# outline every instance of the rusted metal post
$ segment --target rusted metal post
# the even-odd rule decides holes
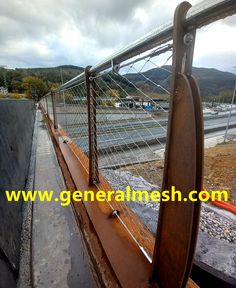
[[[44,101],[43,96],[39,102],[38,101],[39,105],[39,107],[43,113],[44,109]]]
[[[44,96],[42,99],[42,110],[45,115],[46,112],[46,101]]]
[[[47,97],[48,93],[45,97],[46,110],[45,111],[47,116],[49,117],[49,115],[48,104]]]
[[[44,112],[46,115],[47,111],[46,113],[47,109],[46,102],[46,97],[44,95]]]
[[[87,66],[85,70],[86,89],[87,95],[87,104],[88,118],[88,122],[89,154],[89,184],[94,184],[99,182],[98,165],[98,160],[97,139],[96,117],[96,87],[95,82],[93,76],[89,71],[90,71],[91,66]]]
[[[52,108],[53,112],[53,119],[54,129],[57,129],[58,128],[57,117],[56,113],[55,98],[55,91],[51,91]]]
[[[172,75],[171,98],[166,148],[162,191],[166,190],[171,191],[171,187],[175,185],[175,190],[181,191],[183,202],[176,201],[162,202],[160,209],[156,240],[153,259],[153,274],[152,278],[157,282],[160,287],[171,288],[182,288],[186,286],[191,270],[197,236],[200,211],[200,201],[192,202],[188,199],[189,192],[193,190],[201,191],[202,186],[203,144],[203,121],[200,96],[198,87],[195,80],[191,75],[192,71],[192,64],[194,48],[195,30],[183,25],[184,21],[187,12],[191,6],[188,2],[183,2],[176,9],[174,20],[173,41],[173,58]]]

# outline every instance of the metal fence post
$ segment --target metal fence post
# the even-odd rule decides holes
[[[49,94],[46,94],[45,98],[46,110],[45,111],[47,116],[49,117],[49,113],[48,106],[47,95]]]
[[[195,36],[196,30],[183,24],[187,12],[191,6],[188,2],[183,2],[176,9],[174,20],[173,41],[173,55],[171,97],[166,148],[163,178],[162,191],[166,190],[171,191],[174,185],[175,190],[181,191],[181,195],[182,201],[175,200],[166,202],[161,202],[156,240],[153,258],[153,277],[160,287],[173,288],[182,288],[186,286],[191,270],[197,237],[200,212],[200,203],[196,196],[195,202],[191,202],[188,198],[189,194],[192,190],[199,192],[202,190],[203,141],[204,137],[203,130],[203,120],[200,96],[198,87],[196,82],[192,76],[192,65]]]
[[[57,129],[58,128],[57,117],[56,113],[55,100],[55,91],[51,91],[52,108],[53,112],[53,117],[54,129]]]
[[[46,104],[45,95],[42,99],[42,109],[45,114],[46,112]]]
[[[47,114],[47,110],[46,97],[44,95],[44,113]]]
[[[60,94],[61,96],[62,94],[63,100],[63,110],[64,118],[65,128],[67,132],[68,130],[67,124],[67,120],[66,105],[66,99],[64,90],[59,92]]]
[[[99,182],[98,165],[98,160],[97,139],[96,117],[96,85],[93,76],[90,72],[90,70],[91,66],[87,66],[85,70],[86,89],[87,95],[87,104],[88,118],[88,122],[89,154],[89,184],[94,184]]]

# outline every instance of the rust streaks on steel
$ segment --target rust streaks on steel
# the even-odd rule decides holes
[[[108,260],[116,277],[119,286],[133,288],[139,287],[148,288],[154,287],[158,288],[157,284],[149,281],[152,268],[151,264],[144,255],[118,220],[118,219],[109,217],[112,211],[105,203],[92,202],[80,203],[72,202],[78,217],[84,226],[85,224],[83,216],[82,218],[81,203],[84,207],[88,216],[87,221],[92,222],[89,225],[94,227],[101,246],[105,254],[104,258]],[[77,190],[88,190],[93,189],[97,191],[100,185],[107,190],[112,189],[110,185],[100,173],[100,183],[96,186],[88,184],[88,175],[87,170],[89,165],[87,156],[79,148],[74,142],[70,140],[66,132],[58,124],[58,129],[54,129],[53,121],[47,117],[49,127],[52,135],[57,145],[66,164],[62,169],[67,169],[74,184]],[[154,238],[142,223],[139,225],[143,225],[142,236],[138,240],[141,245],[152,255],[154,247]],[[140,222],[139,218],[132,212],[132,219],[123,213],[122,217],[130,228],[132,225],[134,230],[138,227],[132,223],[136,222]],[[186,286],[189,288],[197,288],[197,286],[190,278]],[[129,209],[124,203],[125,209]],[[99,263],[100,267],[104,264]],[[63,141],[67,139],[70,141]]]
[[[151,265],[147,259],[140,250],[136,243],[132,239],[120,221],[116,218],[110,217],[112,211],[109,205],[105,202],[97,202],[83,202],[86,210],[100,240],[107,257],[121,286],[124,287],[147,287],[151,270]],[[59,147],[67,164],[70,173],[75,184],[77,190],[92,190],[95,192],[99,190],[99,186],[100,184],[110,190],[113,189],[100,173],[100,183],[93,185],[88,184],[88,174],[85,168],[86,164],[88,168],[88,160],[86,161],[85,155],[76,144],[71,141],[64,143],[63,138],[67,136],[65,131],[60,127],[56,130],[54,130],[55,136]],[[143,247],[151,254],[154,248],[154,238],[144,225],[140,223],[143,227],[142,232],[142,238],[138,239]],[[132,220],[127,217],[125,213],[121,213],[120,217],[134,230],[138,227],[132,223],[140,221],[136,215],[132,212]],[[123,203],[124,207],[124,211],[129,208]],[[52,121],[50,121],[52,130],[54,128]],[[115,204],[111,200],[111,204]],[[75,207],[78,203],[74,203]]]
[[[116,288],[120,287],[119,282],[114,273],[107,257],[105,257],[103,248],[91,221],[85,208],[82,202],[76,202],[78,203],[73,203],[72,208],[75,214],[75,218],[79,228],[83,235],[84,240],[89,254],[91,258],[91,266],[93,274],[96,281],[98,281],[98,287],[112,287]],[[53,129],[53,123],[50,121],[46,121],[47,126],[48,130],[53,142],[59,164],[61,168],[65,181],[67,188],[71,191],[75,191],[76,187],[69,171],[67,164],[58,144],[58,140],[63,134],[63,140],[68,135],[61,130],[59,134],[57,130]],[[61,129],[60,125],[58,129]]]

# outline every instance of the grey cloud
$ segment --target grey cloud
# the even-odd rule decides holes
[[[139,24],[137,20],[136,21],[132,19],[136,8],[144,6],[144,2],[147,5],[151,3],[151,0],[145,1],[138,0],[124,1],[125,0],[119,1],[101,0],[103,1],[92,1],[88,2],[82,1],[81,5],[79,9],[72,12],[73,18],[75,24],[79,29],[83,35],[94,38],[100,44],[109,46],[114,45],[121,42],[127,35],[131,38],[137,34],[137,25]]]
[[[96,19],[96,21],[106,21],[111,19],[115,22],[129,22],[134,10],[138,7],[149,6],[154,0],[145,0],[147,1],[139,0],[128,0],[130,1],[125,0],[113,1],[109,0],[91,1],[82,0],[78,6],[78,8],[74,10],[73,17],[76,17],[77,20],[79,20],[77,16],[82,17],[83,21],[87,21],[91,17]]]
[[[223,51],[217,53],[213,51],[209,51],[209,52],[202,56],[198,55],[195,56],[194,59],[193,65],[199,67],[206,67],[211,68],[213,67],[220,70],[225,71],[230,71],[234,73],[235,73],[235,69],[232,68],[236,65],[236,55],[235,51],[228,51],[227,54]]]
[[[114,48],[135,39],[135,36],[138,35],[136,27],[139,23],[131,19],[137,6],[142,7],[152,2],[152,0],[144,1],[139,0],[121,1],[112,1],[108,0],[92,1],[61,0],[57,1],[57,6],[54,1],[44,1],[36,0],[32,1],[26,0],[12,0],[10,5],[5,1],[0,3],[0,23],[1,27],[7,27],[7,29],[1,29],[0,36],[0,46],[5,53],[5,59],[8,61],[7,57],[12,49],[9,47],[25,42],[31,42],[46,43],[50,47],[50,39],[58,38],[60,32],[64,26],[70,24],[75,26],[84,37],[93,39],[99,49],[110,48]],[[25,53],[16,56],[12,55],[15,59],[30,54],[34,55],[34,51],[29,51],[25,48]],[[66,52],[63,47],[59,47],[53,44],[59,52]],[[69,59],[65,56],[59,55],[61,53],[57,53],[60,63],[62,59]],[[38,59],[37,62],[42,64],[42,56],[38,55],[34,60]],[[26,57],[24,62],[28,64]]]
[[[116,1],[117,6],[111,5],[115,2],[107,0],[103,0],[105,6],[96,6],[91,10],[87,11],[87,5],[83,11],[83,6],[79,12],[80,15],[87,15],[86,19],[78,16],[77,11],[74,15],[74,22],[83,34],[96,40],[98,44],[102,46],[113,47],[117,45],[120,47],[126,45],[147,33],[152,29],[155,28],[171,18],[172,14],[168,9],[157,8],[153,9],[153,4],[156,1]],[[133,17],[137,8],[143,8],[147,15],[147,25],[143,25],[139,19],[134,19]],[[162,1],[158,1],[160,4]],[[104,13],[104,7],[106,8]]]
[[[180,0],[174,0],[173,2],[157,0],[80,0],[59,0],[56,2],[52,0],[10,0],[12,1],[0,1],[0,48],[1,52],[0,59],[0,64],[7,64],[11,66],[45,66],[65,64],[85,65],[99,62],[110,53],[126,45],[147,33],[152,29],[164,23],[168,20],[172,18],[175,6]],[[139,7],[146,13],[146,21],[134,16]],[[236,17],[232,16],[224,20],[224,23],[230,26],[236,26]],[[64,30],[71,26],[70,30],[79,35],[72,34],[66,40],[63,39]],[[78,38],[73,43],[73,37]],[[196,2],[199,0],[192,0]]]

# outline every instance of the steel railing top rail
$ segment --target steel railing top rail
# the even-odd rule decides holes
[[[173,25],[173,21],[171,21],[166,24],[159,27],[153,30],[149,33],[122,49],[112,55],[90,69],[91,73],[98,73],[122,62],[128,59],[136,56],[144,52],[157,46],[165,43],[172,39]],[[189,30],[196,29],[209,24],[215,21],[226,17],[232,15],[236,13],[236,0],[209,0],[207,1],[203,1],[192,7],[190,9],[187,13],[184,25],[188,26]],[[86,77],[84,72],[74,78],[64,84],[60,88],[60,90],[65,90],[63,89],[69,88],[79,83],[83,79]]]

